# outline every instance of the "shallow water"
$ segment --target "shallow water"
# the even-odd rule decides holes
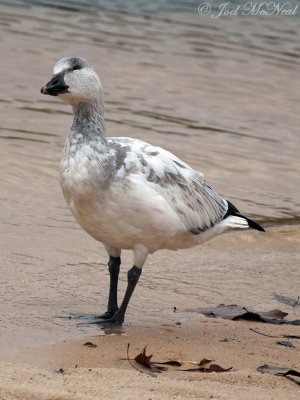
[[[237,303],[258,308],[285,307],[274,300],[274,293],[297,298],[299,289],[300,194],[299,189],[299,50],[299,18],[236,17],[219,19],[198,16],[194,2],[185,3],[162,1],[151,7],[132,1],[121,11],[117,3],[93,1],[88,10],[82,1],[62,2],[13,1],[20,6],[10,6],[0,1],[1,58],[0,73],[1,90],[0,97],[1,121],[0,127],[1,241],[1,262],[0,349],[69,338],[99,331],[93,326],[76,325],[78,321],[56,317],[102,312],[105,307],[107,286],[106,257],[103,248],[81,231],[66,208],[58,184],[58,164],[63,144],[71,122],[71,110],[56,99],[40,95],[40,88],[51,76],[53,64],[65,55],[80,55],[89,60],[100,74],[105,91],[107,131],[110,136],[132,136],[165,147],[204,173],[208,181],[215,190],[234,202],[241,210],[269,227],[269,232],[263,236],[252,232],[234,233],[215,240],[200,248],[178,253],[161,252],[149,258],[127,318],[131,324],[151,324],[193,317],[182,311],[179,317],[172,312],[173,305],[182,310],[192,305],[215,305],[221,302]],[[125,287],[125,271],[131,264],[131,255],[126,253],[121,288]]]

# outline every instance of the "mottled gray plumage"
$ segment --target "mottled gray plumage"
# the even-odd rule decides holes
[[[77,57],[66,57],[55,65],[53,78],[41,89],[42,93],[60,97],[64,101],[72,105],[74,114],[73,123],[65,145],[61,161],[61,185],[67,203],[75,218],[85,231],[97,240],[103,243],[110,257],[109,266],[111,281],[107,311],[101,319],[110,318],[110,322],[119,324],[123,322],[126,309],[130,298],[141,273],[141,269],[148,255],[160,249],[170,249],[174,250],[195,246],[231,228],[249,228],[262,229],[256,224],[239,214],[236,208],[217,194],[208,186],[201,173],[196,171],[168,151],[136,139],[117,137],[106,138],[105,133],[103,96],[102,87],[98,76],[86,61]],[[128,286],[120,309],[117,304],[117,287],[121,249],[131,249],[134,253],[134,266],[128,273]]]

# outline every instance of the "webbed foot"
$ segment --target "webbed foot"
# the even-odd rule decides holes
[[[104,318],[99,319],[96,321],[95,322],[96,324],[105,327],[103,328],[119,327],[123,325],[124,319],[124,314],[123,316],[119,314],[116,312],[115,314],[109,317],[108,315]],[[102,315],[105,315],[110,313],[106,313]]]
[[[118,311],[106,311],[105,313],[98,316],[97,317],[97,321],[98,319],[101,320],[107,320],[112,319],[112,318],[115,314]]]

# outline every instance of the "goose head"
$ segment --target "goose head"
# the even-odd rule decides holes
[[[102,99],[102,89],[100,80],[98,76],[91,66],[83,59],[78,57],[65,57],[56,63],[53,71],[54,75],[46,85],[41,88],[41,93],[53,96],[59,96],[60,99],[74,107],[76,107],[81,104],[94,102]]]

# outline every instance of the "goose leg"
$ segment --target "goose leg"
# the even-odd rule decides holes
[[[135,288],[140,277],[142,271],[142,267],[145,262],[148,255],[148,251],[143,245],[139,245],[134,248],[134,266],[128,271],[127,278],[128,282],[126,291],[122,302],[119,308],[111,318],[98,322],[101,324],[105,323],[115,326],[120,326],[123,324],[126,310]]]
[[[115,257],[111,256],[110,255],[108,264],[108,268],[110,275],[110,281],[109,296],[108,301],[107,310],[104,314],[100,315],[101,320],[102,319],[107,320],[114,316],[114,315],[118,310],[117,294],[118,286],[118,279],[120,268],[121,261],[120,257]]]
[[[126,291],[122,302],[120,307],[116,313],[114,314],[112,318],[107,321],[108,322],[112,323],[114,325],[119,326],[123,324],[127,307],[135,288],[141,274],[142,270],[142,269],[135,266],[133,266],[128,272],[127,279],[128,277],[128,283]]]

